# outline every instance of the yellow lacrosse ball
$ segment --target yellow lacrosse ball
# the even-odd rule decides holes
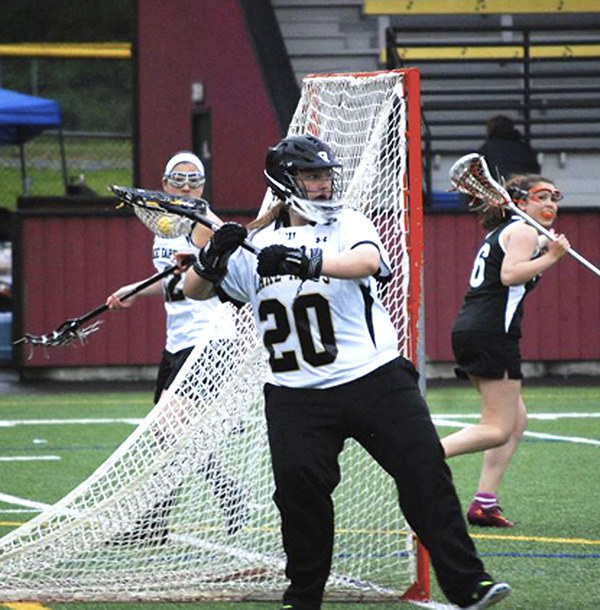
[[[166,235],[170,234],[173,228],[173,222],[171,218],[163,214],[157,221],[157,227],[160,232]]]

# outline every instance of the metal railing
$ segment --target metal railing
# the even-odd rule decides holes
[[[485,138],[485,121],[497,114],[504,114],[511,117],[528,142],[539,152],[600,152],[600,26],[582,24],[561,28],[555,27],[500,25],[492,27],[431,28],[389,27],[386,31],[386,65],[387,69],[417,67],[421,71],[425,190],[429,194],[431,183],[431,158],[437,154],[464,154],[478,148]]]

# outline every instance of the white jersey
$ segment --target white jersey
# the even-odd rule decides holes
[[[166,314],[166,343],[165,348],[168,352],[173,353],[194,346],[200,341],[235,338],[235,324],[225,305],[221,303],[217,297],[204,301],[190,300],[183,295],[183,275],[172,275],[162,280],[163,291]],[[158,272],[173,264],[173,253],[189,251],[197,255],[198,250],[186,236],[167,239],[156,236],[154,240],[153,247],[153,263]]]
[[[259,277],[256,271],[256,256],[240,248],[233,254],[228,266],[228,273],[220,287],[225,296],[238,303],[251,302],[259,331],[269,355],[270,371],[268,382],[281,386],[300,388],[329,388],[360,378],[398,356],[397,333],[378,295],[378,283],[373,277],[357,279],[336,279],[323,276],[316,281],[308,280],[303,282],[296,276]],[[346,251],[362,243],[374,243],[380,251],[382,262],[380,273],[382,277],[391,275],[388,257],[372,222],[360,212],[346,208],[335,223],[287,227],[275,223],[250,235],[253,242],[259,249],[276,243],[292,247],[322,248],[325,254]]]

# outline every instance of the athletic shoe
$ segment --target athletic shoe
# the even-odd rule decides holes
[[[110,546],[123,547],[157,547],[166,544],[169,533],[169,529],[157,522],[140,520],[133,529],[126,532],[113,538],[106,543]]]
[[[467,519],[470,524],[483,527],[490,527],[509,528],[515,525],[511,522],[503,515],[500,507],[496,506],[489,508],[484,508],[477,501],[473,501],[471,504],[467,513]]]
[[[177,489],[168,495],[165,499],[159,502],[141,518],[136,521],[134,527],[130,530],[113,538],[106,543],[110,546],[127,547],[156,547],[164,545],[167,541],[169,533],[168,523],[168,519],[175,504],[175,498]]]
[[[231,536],[235,534],[242,529],[245,524],[250,520],[250,511],[248,505],[248,494],[237,486],[231,498],[220,498],[221,508],[225,516],[226,530],[227,534]]]
[[[466,606],[462,606],[467,610],[483,610],[499,602],[507,597],[511,592],[511,587],[506,583],[500,582],[499,584],[489,580],[479,582],[473,596],[473,604]]]

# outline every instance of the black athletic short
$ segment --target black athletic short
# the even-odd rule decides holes
[[[455,358],[458,366],[455,370],[457,377],[465,379],[471,376],[480,377],[486,379],[503,379],[506,372],[509,379],[522,379],[519,338],[507,335],[491,335],[478,332],[461,331],[452,333],[452,346]]]
[[[168,388],[192,351],[193,346],[179,351],[175,353],[171,353],[164,349],[158,372],[154,397],[154,405],[158,402],[161,396],[162,392]]]

